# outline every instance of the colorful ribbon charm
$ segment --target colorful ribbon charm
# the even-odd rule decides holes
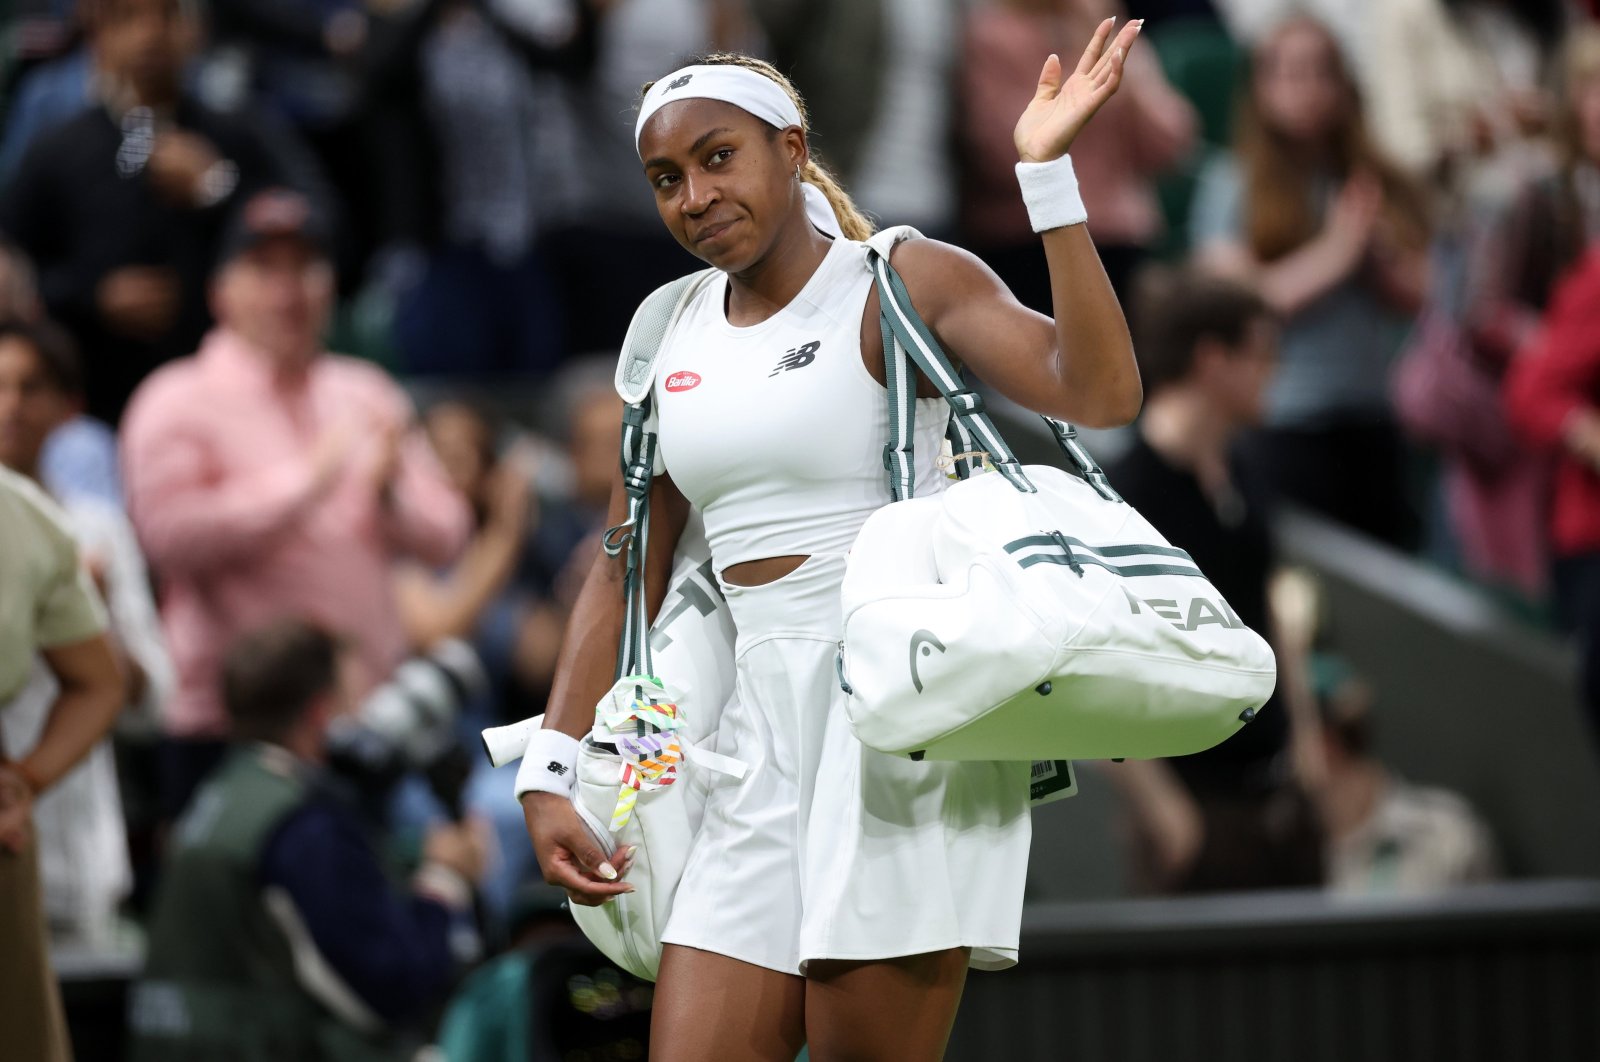
[[[622,756],[618,798],[610,824],[610,832],[617,833],[630,821],[640,793],[664,788],[677,781],[679,765],[683,762],[683,749],[679,734],[684,724],[678,706],[659,679],[649,676],[629,676],[613,687],[608,709],[598,712],[595,730],[606,732]]]

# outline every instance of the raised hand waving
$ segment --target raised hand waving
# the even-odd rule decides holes
[[[1113,38],[1115,18],[1107,18],[1098,27],[1072,75],[1063,79],[1063,68],[1058,54],[1051,54],[1044,64],[1035,95],[1015,126],[1014,142],[1022,162],[1045,162],[1061,157],[1084,126],[1120,85],[1127,52],[1133,45],[1142,27],[1142,20],[1131,21]]]

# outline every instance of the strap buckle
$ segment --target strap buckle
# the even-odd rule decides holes
[[[948,402],[956,411],[958,415],[969,416],[976,416],[986,414],[986,405],[982,395],[970,389],[949,392],[946,396]]]

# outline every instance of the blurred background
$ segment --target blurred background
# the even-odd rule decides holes
[[[78,1059],[308,1057],[487,1060],[644,1058],[650,993],[590,950],[533,863],[508,769],[489,768],[476,732],[541,711],[568,610],[596,547],[617,455],[616,352],[639,299],[697,264],[662,229],[630,139],[639,87],[698,52],[742,50],[774,61],[808,100],[814,149],[879,225],[909,224],[980,255],[1027,305],[1049,313],[1048,273],[1012,174],[1011,130],[1050,51],[1075,58],[1103,16],[1146,20],[1120,90],[1072,147],[1096,247],[1127,312],[1147,387],[1140,422],[1087,440],[1115,483],[1279,651],[1280,690],[1258,722],[1216,751],[1171,762],[1078,765],[1079,795],[1037,810],[1020,967],[970,978],[951,1059],[1600,1059],[1600,118],[1600,6],[1592,0],[918,0],[12,0],[0,46],[0,457],[61,502],[109,611],[130,694],[113,734],[34,811],[51,953]],[[278,997],[236,1011],[171,997],[164,974],[219,940],[241,961],[304,965],[252,930],[189,919],[198,890],[237,889],[245,913],[276,888],[295,896],[322,981],[284,974]],[[228,834],[203,797],[260,805],[229,751],[254,740],[327,762],[291,801]],[[45,666],[0,713],[6,751],[25,757],[57,694]],[[1024,458],[1051,461],[1050,437],[998,399],[992,405]]]

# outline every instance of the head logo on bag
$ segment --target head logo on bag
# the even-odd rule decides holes
[[[918,655],[926,657],[931,655],[935,647],[941,654],[946,651],[946,647],[931,631],[920,629],[913,634],[910,643],[909,662],[912,680],[917,693],[923,692],[923,685],[918,672]]]

